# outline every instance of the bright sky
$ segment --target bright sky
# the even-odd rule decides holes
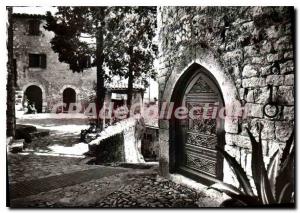
[[[57,11],[56,7],[41,7],[35,6],[32,6],[28,7],[13,7],[13,12],[15,13],[19,13],[34,14],[45,15],[47,11],[49,11],[53,14]]]

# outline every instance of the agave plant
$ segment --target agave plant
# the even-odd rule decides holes
[[[282,205],[294,203],[294,160],[295,156],[294,137],[294,130],[289,138],[286,142],[286,145],[280,157],[279,149],[272,156],[269,163],[266,168],[264,164],[262,148],[261,133],[262,129],[260,125],[259,130],[259,138],[258,143],[248,128],[246,129],[250,138],[252,149],[251,170],[256,192],[254,192],[246,173],[239,163],[230,155],[225,151],[219,147],[217,148],[224,157],[233,171],[240,185],[240,189],[234,186],[223,182],[213,184],[210,188],[223,192],[235,200],[239,201],[240,205],[250,206],[273,205]]]

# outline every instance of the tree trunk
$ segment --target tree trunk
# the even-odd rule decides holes
[[[13,59],[13,28],[12,11],[12,7],[7,7],[8,13],[8,26],[7,30],[8,34],[7,47],[8,52],[7,73],[8,71],[7,82],[7,108],[6,112],[7,120],[7,134],[8,138],[10,136],[14,137],[15,135],[16,122],[15,119],[15,77]]]
[[[128,70],[128,80],[127,97],[127,106],[129,110],[130,110],[132,104],[133,88],[134,77],[133,72],[132,58],[133,52],[133,48],[134,47],[130,46],[129,51],[130,60]],[[130,113],[130,111],[128,112]]]
[[[102,22],[100,28],[99,26],[97,30],[96,41],[96,57],[97,77],[97,82],[96,93],[97,99],[96,97],[97,103],[96,102],[97,108],[97,127],[100,132],[103,128],[103,126],[100,116],[99,118],[99,113],[100,111],[103,107],[105,98],[105,94],[104,77],[105,73],[103,69],[104,56],[103,51],[104,47],[103,28],[105,24],[105,23]],[[100,14],[100,20],[104,20],[104,9],[101,9]]]

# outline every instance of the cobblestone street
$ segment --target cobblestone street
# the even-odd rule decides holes
[[[22,165],[23,170],[10,169],[10,177],[13,181],[10,183],[27,183],[30,179],[32,184],[42,181],[48,177],[60,177],[64,174],[69,174],[71,178],[66,182],[70,181],[77,184],[66,186],[65,182],[56,183],[55,189],[19,198],[11,199],[11,206],[16,208],[25,207],[104,207],[108,208],[113,207],[188,207],[213,206],[217,206],[218,202],[201,192],[193,190],[181,185],[176,184],[166,179],[157,176],[156,166],[149,169],[135,169],[115,167],[106,167],[98,165],[81,165],[79,158],[26,155],[27,156],[18,155],[9,155],[10,162],[9,168],[15,167],[12,164]],[[76,179],[80,179],[80,176],[76,176],[79,171],[92,171],[96,169],[103,170],[103,177],[90,180],[80,183],[76,183]],[[111,173],[105,174],[107,168],[111,168],[117,171],[122,169],[121,173],[111,175]]]
[[[41,120],[20,120],[19,122],[36,126],[50,131],[49,136],[34,139],[23,153],[19,154],[14,154],[10,153],[7,158],[8,162],[8,173],[10,188],[10,201],[11,207],[17,208],[30,207],[90,207],[107,208],[130,207],[134,208],[171,207],[205,207],[218,206],[219,203],[216,198],[198,190],[196,191],[184,186],[158,176],[157,170],[158,168],[157,164],[153,164],[141,167],[137,166],[121,167],[123,165],[113,164],[109,166],[99,165],[88,165],[86,160],[81,156],[51,156],[51,152],[49,148],[55,145],[65,147],[71,147],[79,143],[79,132],[74,130],[79,129],[78,127],[72,128],[66,128],[69,124],[60,125],[55,123],[50,126]],[[51,129],[54,124],[56,129]]]
[[[31,154],[25,155],[12,154],[8,156],[9,167],[9,179],[10,183],[14,183],[22,181],[35,180],[33,179],[43,178],[56,175],[60,175],[78,171],[80,171],[100,167],[96,165],[91,165],[81,164],[81,159],[79,158],[62,157],[50,156],[39,156]]]

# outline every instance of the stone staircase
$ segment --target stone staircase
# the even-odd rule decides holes
[[[25,140],[23,139],[13,139],[12,137],[8,137],[7,140],[7,152],[15,153],[22,152],[24,148],[24,146]]]

